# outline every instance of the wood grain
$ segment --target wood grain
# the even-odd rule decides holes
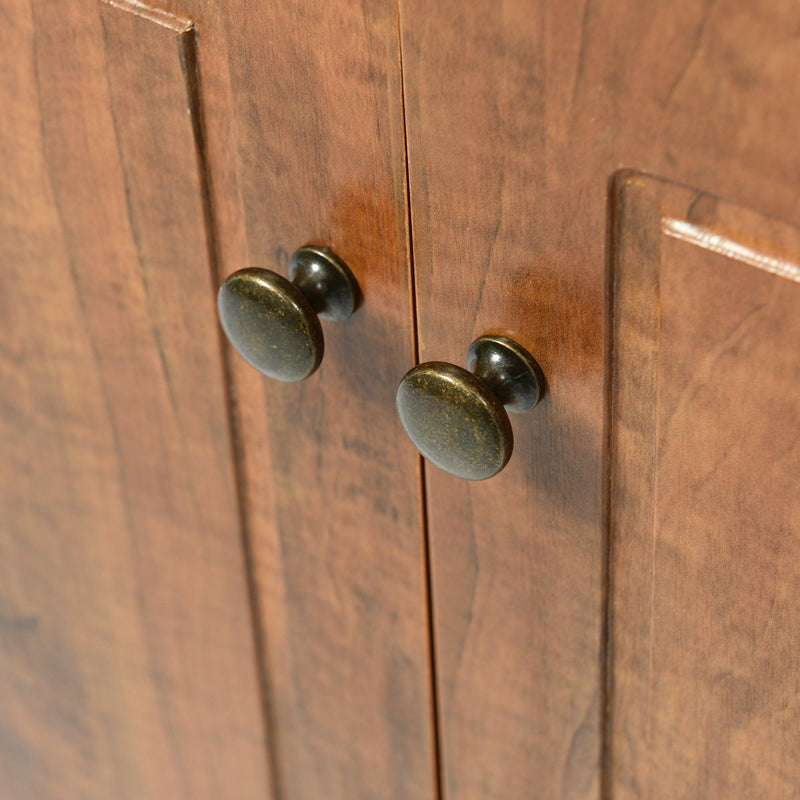
[[[800,502],[796,488],[800,467],[800,230],[700,193],[630,173],[619,179],[617,199],[611,512],[612,560],[611,637],[612,693],[609,785],[614,798],[673,797],[794,798],[800,778],[796,754],[800,746],[800,676],[795,648],[800,634]]]
[[[216,328],[202,179],[193,124],[199,100],[191,90],[194,32],[188,20],[144,9],[139,3],[48,2],[4,3],[0,28],[0,378],[0,707],[0,793],[5,798],[266,798],[270,794],[256,662],[247,592],[219,335]]]
[[[428,3],[423,0],[400,0],[414,258],[419,314],[420,357],[462,364],[471,339],[488,332],[512,336],[540,361],[548,381],[548,397],[532,414],[514,418],[515,452],[505,472],[485,483],[469,486],[428,467],[427,480],[445,796],[450,800],[541,797],[590,798],[601,792],[603,679],[605,391],[604,344],[607,340],[608,182],[617,168],[636,167],[728,197],[772,215],[798,221],[797,186],[800,179],[796,76],[800,70],[797,4],[782,0],[767,7],[740,0],[665,3],[619,0],[550,3],[521,0]]]
[[[245,266],[264,266],[284,274],[293,249],[309,242],[331,247],[352,268],[363,290],[364,305],[345,324],[324,323],[325,355],[320,371],[300,385],[267,382],[232,353],[249,532],[258,593],[275,773],[281,798],[341,800],[431,800],[435,791],[428,615],[418,458],[407,445],[393,407],[397,380],[414,360],[398,30],[395,4],[383,0],[368,3],[307,1],[282,4],[232,0],[215,8],[198,8],[199,59],[208,124],[208,142],[223,275]]]

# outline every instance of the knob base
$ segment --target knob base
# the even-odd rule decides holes
[[[544,395],[545,385],[544,374],[536,361],[525,348],[507,337],[496,335],[484,335],[475,340],[469,347],[467,355],[467,368],[489,386],[508,412],[523,413],[535,407]]]
[[[343,321],[350,317],[357,307],[360,299],[359,286],[353,274],[344,262],[334,253],[325,247],[308,245],[300,248],[292,254],[289,265],[289,278],[308,300],[319,317],[331,321]]]

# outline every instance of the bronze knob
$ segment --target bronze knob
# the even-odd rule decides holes
[[[319,318],[337,322],[347,319],[356,308],[360,294],[356,279],[344,262],[327,248],[306,245],[292,255],[289,266],[289,280],[267,269],[248,268],[237,271],[226,279],[218,293],[217,304],[221,324],[231,344],[247,362],[266,376],[285,382],[295,382],[308,378],[318,367],[324,354],[324,338]]]
[[[413,367],[403,378],[397,391],[397,406],[400,418],[408,436],[424,457],[446,472],[467,480],[484,480],[500,472],[508,462],[513,449],[513,434],[507,411],[522,413],[534,407],[542,397],[544,390],[544,377],[538,364],[526,350],[514,341],[502,336],[487,335],[479,338],[470,345],[467,355],[467,365],[470,371],[448,363],[429,362]]]

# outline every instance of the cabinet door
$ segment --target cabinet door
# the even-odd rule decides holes
[[[0,795],[9,800],[269,798],[269,781],[221,356],[214,311],[212,262],[206,223],[205,182],[195,135],[199,100],[193,80],[194,34],[189,21],[131,3],[2,2],[0,33],[0,570]]]
[[[614,798],[671,797],[789,798],[796,796],[800,773],[796,756],[800,746],[800,671],[797,656],[800,619],[800,230],[708,196],[636,174],[621,176],[616,197],[611,516],[611,725],[609,782]]]
[[[800,72],[800,51],[794,38],[800,19],[796,3],[753,4],[745,0],[663,3],[637,0],[460,2],[400,0],[410,195],[421,358],[464,363],[466,348],[475,336],[489,332],[514,337],[539,360],[547,380],[547,397],[532,413],[514,418],[515,452],[505,472],[484,483],[467,484],[426,466],[426,476],[443,783],[448,800],[545,797],[597,798],[601,791],[605,681],[606,446],[608,286],[611,216],[609,181],[619,167],[635,167],[718,194],[776,216],[796,220],[800,163],[796,77]]]
[[[0,495],[4,517],[0,623],[3,634],[0,783],[12,785],[14,797],[237,797],[433,798],[435,783],[425,548],[418,459],[407,447],[393,408],[395,381],[415,358],[409,254],[398,22],[393,3],[164,0],[165,11],[131,0],[9,3],[3,28],[2,275],[3,462]],[[307,243],[329,245],[349,264],[363,288],[363,306],[346,325],[326,326],[326,356],[320,372],[302,386],[271,385],[219,345],[212,299],[221,277],[245,265],[285,271],[292,250]],[[241,542],[246,546],[256,636],[254,651]],[[226,374],[232,383],[233,458],[225,392]]]
[[[231,356],[244,505],[259,617],[258,624],[272,755],[280,797],[290,800],[432,800],[435,786],[427,592],[419,468],[393,409],[397,380],[415,359],[410,272],[398,22],[393,1],[308,0],[286,3],[228,0],[217,8],[197,3],[201,83],[214,97],[206,117],[223,274],[251,265],[285,272],[293,249],[311,242],[331,248],[350,266],[361,286],[364,303],[346,323],[324,323],[325,355],[319,371],[301,384],[282,384],[264,379],[235,354]]]

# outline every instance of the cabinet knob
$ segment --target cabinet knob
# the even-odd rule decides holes
[[[513,434],[507,411],[522,413],[534,407],[542,397],[544,390],[544,377],[538,364],[526,350],[514,341],[502,336],[486,335],[475,340],[468,349],[467,364],[469,370],[445,362],[429,362],[413,367],[403,378],[397,392],[397,407],[402,424],[412,442],[425,458],[452,475],[469,480],[484,480],[500,472],[508,462],[513,449]]]
[[[231,274],[220,288],[217,299],[218,312],[222,326],[231,344],[247,362],[268,377],[285,382],[296,382],[309,377],[320,365],[324,351],[324,338],[319,318],[337,322],[347,319],[356,308],[360,295],[358,283],[346,264],[327,248],[306,245],[292,255],[289,266],[289,280],[270,270],[259,268],[246,268]]]

